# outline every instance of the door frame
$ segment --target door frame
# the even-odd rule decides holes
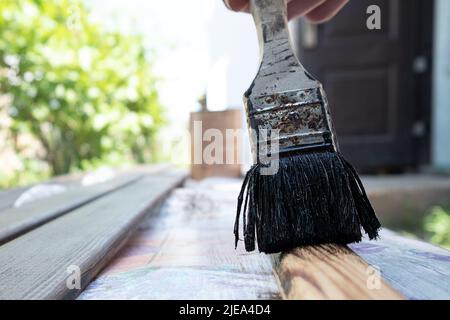
[[[428,62],[427,70],[423,73],[414,75],[413,84],[413,92],[415,95],[415,119],[416,123],[423,122],[424,135],[420,137],[415,137],[415,149],[417,168],[431,165],[432,117],[432,92],[434,40],[435,34],[434,30],[435,4],[435,0],[402,0],[405,1],[413,1],[413,9],[412,13],[415,21],[419,21],[419,23],[414,23],[411,27],[412,34],[417,35],[414,51],[415,57],[424,56]]]

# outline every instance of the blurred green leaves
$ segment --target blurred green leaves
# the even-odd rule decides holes
[[[156,88],[156,81],[141,38],[136,35],[124,35],[118,32],[109,31],[91,20],[87,9],[77,0],[1,0],[0,5],[0,95],[7,95],[10,101],[7,106],[7,112],[12,120],[10,131],[11,141],[16,141],[18,136],[28,134],[36,139],[44,151],[41,159],[48,164],[52,174],[63,174],[76,169],[87,169],[104,163],[115,164],[153,161],[156,152],[155,135],[164,122]]]
[[[426,217],[424,223],[424,227],[425,231],[429,234],[431,242],[442,246],[450,249],[450,211],[446,210],[442,207],[436,206],[431,209],[430,212]]]

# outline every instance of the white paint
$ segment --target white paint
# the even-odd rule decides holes
[[[435,28],[434,59],[433,86],[433,118],[432,129],[433,127],[432,149],[433,167],[440,169],[450,170],[450,1],[446,0],[437,0],[435,11]]]
[[[54,196],[54,195],[62,193],[67,191],[67,189],[64,185],[56,184],[40,184],[32,187],[28,189],[19,196],[16,200],[13,205],[16,208],[18,208],[35,201],[40,200]]]

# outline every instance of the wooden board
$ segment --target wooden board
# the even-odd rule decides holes
[[[177,186],[184,180],[185,173],[163,173],[147,176],[129,185],[87,204],[45,224],[5,244],[0,247],[0,299],[66,299],[76,297],[106,263],[121,247],[138,222],[173,188]],[[81,273],[81,289],[69,289],[66,282],[73,273],[69,273],[71,266],[79,269]]]
[[[5,210],[14,206],[15,201],[25,192],[32,187],[38,185],[36,184],[32,185],[2,190],[0,192],[0,215]],[[53,177],[53,178],[45,182],[45,184],[55,184],[62,185],[69,188],[74,187],[78,187],[85,173],[77,173],[73,174],[66,175]]]
[[[27,186],[0,190],[0,214],[2,214],[6,209],[14,207],[16,200],[25,192],[35,186],[40,185],[55,184],[60,185],[68,189],[79,188],[83,186],[84,179],[94,176],[98,177],[99,174],[104,176],[104,171],[105,169],[111,173],[116,177],[124,175],[135,174],[149,174],[163,171],[169,169],[171,165],[162,163],[163,164],[141,165],[136,165],[130,168],[117,169],[107,168],[100,168],[97,170],[89,172],[83,172],[64,175],[54,177],[44,182]]]
[[[93,184],[84,187],[82,183],[83,177],[87,177],[91,174],[60,176],[54,178],[44,184],[51,184],[56,183],[65,187],[66,191],[42,199],[38,199],[19,207],[10,207],[0,213],[0,245],[42,224],[79,207],[109,193],[127,185],[133,182],[146,174],[152,174],[168,170],[169,166],[164,164],[159,165],[153,165],[137,166],[132,169],[117,171],[113,173],[113,177],[107,181]],[[16,200],[19,196],[16,191],[24,192],[25,190],[16,189],[9,192],[16,195]]]
[[[382,230],[380,241],[364,241],[358,244],[352,244],[351,248],[367,262],[380,270],[383,277],[389,284],[403,294],[406,298],[415,300],[418,299],[450,299],[450,252],[444,249],[422,241],[406,238],[388,230]]]
[[[421,241],[406,238],[388,230],[382,230],[381,237],[378,241],[364,240],[360,243],[350,245],[349,248],[341,246],[323,246],[303,248],[299,248],[282,256],[277,261],[278,265],[277,269],[283,289],[284,296],[289,299],[398,299],[403,297],[407,299],[450,299],[450,252],[446,250]],[[377,283],[379,275],[382,280]]]
[[[240,185],[240,180],[212,179],[213,183],[192,184],[189,188],[178,189],[171,196],[159,214],[149,216],[119,254],[86,290],[80,295],[79,299],[280,299],[276,278],[274,274],[270,257],[256,253],[245,253],[241,247],[235,251],[232,231],[237,195]]]
[[[96,185],[73,188],[59,194],[27,204],[21,207],[15,208],[10,208],[3,211],[0,215],[0,245],[22,234],[47,222],[96,199],[104,195],[127,185],[140,178],[140,175],[133,174],[119,177],[110,181]]]
[[[140,227],[124,248],[80,296],[79,299],[276,299],[402,299],[407,298],[450,299],[450,255],[447,251],[419,241],[409,240],[387,231],[382,231],[380,241],[363,241],[350,247],[326,246],[299,248],[282,256],[278,255],[269,256],[257,253],[247,253],[242,250],[242,245],[234,251],[232,231],[237,194],[241,180],[227,179],[208,179],[198,184],[188,183],[186,187],[175,191],[159,214],[151,216]]]
[[[276,270],[279,277],[283,295],[285,299],[320,300],[330,299],[335,300],[349,300],[404,299],[401,295],[393,289],[382,279],[380,274],[346,246],[332,245],[315,246],[298,248],[282,255],[276,261]]]
[[[194,112],[190,114],[191,159],[191,178],[197,180],[201,180],[207,177],[232,177],[237,178],[241,176],[241,158],[242,152],[241,141],[241,137],[233,138],[229,137],[229,132],[238,132],[242,125],[241,114],[240,109],[230,109],[221,111]],[[203,155],[211,142],[203,141],[205,132],[212,129],[220,131],[223,137],[225,145],[223,149],[223,155],[220,163],[208,164],[204,162]]]
[[[23,187],[19,187],[21,188],[7,189],[0,191],[0,214],[6,209],[12,207],[17,198],[24,192],[25,192],[27,188]]]

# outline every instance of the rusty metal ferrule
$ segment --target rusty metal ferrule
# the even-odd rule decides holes
[[[266,156],[275,149],[281,155],[291,153],[297,151],[304,151],[312,149],[336,150],[332,129],[331,121],[325,96],[321,87],[302,90],[296,90],[252,97],[245,99],[248,123],[249,128],[256,133],[256,139],[251,139],[253,158],[258,159],[261,154]],[[269,148],[275,144],[279,145],[278,148]]]

